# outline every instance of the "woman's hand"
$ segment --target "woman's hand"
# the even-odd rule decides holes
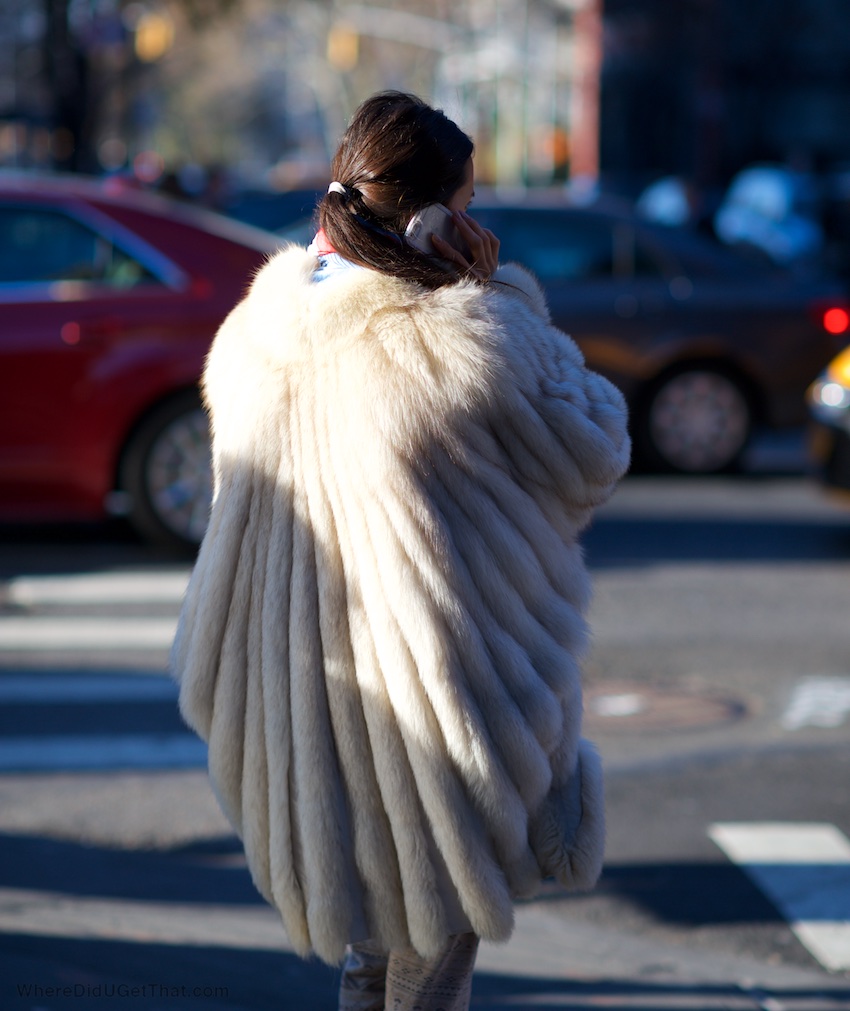
[[[484,228],[464,211],[455,210],[453,214],[453,220],[460,236],[470,253],[471,261],[452,245],[435,234],[431,235],[431,241],[440,256],[456,264],[461,272],[466,272],[483,281],[487,281],[498,267],[499,239],[489,230]]]

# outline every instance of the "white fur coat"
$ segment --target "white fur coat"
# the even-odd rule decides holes
[[[203,382],[213,427],[215,496],[211,519],[186,596],[172,658],[183,716],[209,744],[210,776],[223,809],[242,838],[255,884],[278,909],[295,949],[337,963],[348,941],[370,937],[393,949],[411,944],[427,957],[458,924],[494,941],[510,936],[513,898],[532,894],[546,875],[578,889],[593,886],[602,866],[603,801],[600,760],[581,737],[580,661],[586,647],[589,582],[576,536],[627,468],[629,448],[623,398],[606,380],[587,370],[575,343],[551,325],[541,291],[523,270],[509,265],[487,286],[464,282],[434,291],[368,270],[352,269],[318,284],[310,280],[316,259],[294,247],[274,256],[216,336]]]

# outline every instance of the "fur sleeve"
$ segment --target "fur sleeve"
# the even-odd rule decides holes
[[[589,890],[595,885],[601,872],[604,847],[604,804],[602,766],[597,752],[590,742],[582,739],[573,773],[561,784],[555,785],[530,824],[530,840],[543,875],[555,877],[560,884],[572,890]]]
[[[608,380],[588,368],[576,343],[567,335],[540,317],[539,300],[543,297],[538,288],[537,294],[521,298],[500,291],[495,299],[506,307],[499,313],[504,335],[500,353],[507,380],[502,383],[490,421],[498,442],[511,459],[516,475],[550,497],[554,491],[558,501],[557,510],[566,510],[579,529],[590,519],[590,511],[608,498],[628,467],[631,448],[624,397]],[[529,285],[535,282],[518,267],[513,276]]]

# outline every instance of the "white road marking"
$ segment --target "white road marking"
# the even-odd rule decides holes
[[[194,768],[206,765],[207,756],[205,744],[188,730],[185,734],[61,735],[38,737],[6,737],[0,740],[0,772],[113,769],[144,768]]]
[[[837,677],[808,678],[796,686],[790,702],[781,719],[781,724],[785,729],[796,730],[806,726],[833,728],[842,725],[850,714],[850,679]]]
[[[206,763],[206,747],[187,727],[184,733],[136,733],[116,734],[104,733],[54,734],[22,736],[6,735],[0,742],[0,773],[66,770],[187,768],[203,767]],[[112,702],[131,704],[141,702],[165,702],[176,707],[178,687],[170,677],[159,675],[73,675],[29,673],[0,676],[0,704],[35,705],[81,705]]]
[[[814,823],[721,823],[712,825],[709,830],[710,837],[733,862],[739,865],[785,916],[798,939],[830,971],[850,970],[850,842],[834,825]]]
[[[131,618],[45,617],[0,617],[0,650],[30,652],[68,650],[107,649],[126,650],[160,650],[169,648],[174,638],[177,622],[177,618]]]
[[[100,675],[45,675],[34,672],[23,675],[17,674],[5,676],[0,673],[0,703],[25,704],[42,704],[98,702],[165,701],[176,699],[178,691],[176,683],[168,677],[144,674],[124,676]]]
[[[187,728],[184,733],[95,733],[7,736],[0,741],[0,772],[117,769],[194,768],[206,765],[206,746]],[[176,632],[176,615],[155,617],[120,615],[67,615],[7,614],[0,618],[0,650],[28,652],[129,651],[168,651]],[[2,602],[19,607],[164,604],[177,606],[186,591],[189,567],[167,572],[128,571],[17,578],[6,584]],[[176,704],[177,688],[168,676],[96,674],[68,675],[56,672],[15,673],[0,676],[0,703],[24,705],[87,704],[101,702],[128,703],[158,701]]]
[[[17,577],[7,583],[7,600],[14,605],[25,606],[113,603],[178,603],[182,601],[189,578],[189,569],[176,571],[158,572],[141,571],[83,573],[79,574]]]
[[[25,933],[43,936],[117,940],[182,945],[188,944],[281,951],[289,947],[278,915],[273,909],[259,904],[252,906],[201,904],[193,905],[163,902],[92,898],[3,887],[0,891],[0,933]]]

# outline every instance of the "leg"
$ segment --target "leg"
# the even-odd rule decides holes
[[[474,933],[452,935],[447,946],[435,959],[425,961],[412,950],[390,952],[386,978],[386,1011],[468,1011],[471,995],[472,976],[479,940]]]
[[[339,1011],[384,1011],[387,964],[388,955],[377,946],[365,942],[354,944],[349,946],[343,966],[339,996]]]

